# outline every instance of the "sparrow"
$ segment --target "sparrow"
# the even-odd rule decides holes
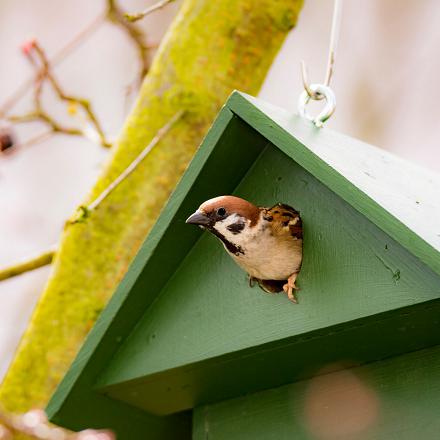
[[[295,283],[301,267],[303,234],[300,213],[290,206],[282,203],[278,203],[270,208],[258,207],[251,203],[238,197],[227,195],[207,200],[187,219],[185,223],[197,225],[215,235],[223,244],[227,252],[241,268],[248,273],[250,287],[256,281],[263,290],[269,293],[284,291],[292,302],[297,303],[294,291],[298,289]]]

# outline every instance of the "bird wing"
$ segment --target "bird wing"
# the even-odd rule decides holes
[[[286,204],[279,203],[270,208],[265,208],[265,217],[271,220],[273,231],[278,235],[288,237],[292,237],[295,239],[303,239],[303,231],[300,213],[290,206]]]

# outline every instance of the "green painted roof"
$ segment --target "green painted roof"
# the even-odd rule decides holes
[[[205,403],[291,382],[327,356],[326,362],[334,356],[367,362],[440,343],[437,318],[440,307],[440,214],[437,202],[440,191],[439,177],[377,148],[323,128],[318,130],[311,122],[236,91],[226,103],[107,307],[102,313],[48,407],[48,412],[55,422],[77,429],[88,426],[112,427],[124,439],[136,438],[135,433],[148,432],[151,439],[190,438],[191,413],[178,411]],[[281,296],[275,298],[250,290],[244,276],[219,246],[211,248],[210,237],[185,224],[185,219],[203,201],[216,195],[241,192],[247,184],[251,200],[297,202],[307,227],[303,269],[300,274],[301,302],[297,309]],[[145,360],[162,362],[162,371],[147,371]],[[194,357],[178,357],[181,351]],[[198,270],[209,263],[210,270]],[[185,341],[188,334],[196,337]],[[340,222],[332,222],[331,214]]]
[[[288,155],[405,247],[437,273],[440,274],[440,175],[415,165],[384,150],[333,131],[326,129],[318,129],[310,122],[279,108],[248,95],[236,92],[231,97],[226,105],[234,112],[281,149]],[[291,147],[292,136],[301,142],[302,146]]]

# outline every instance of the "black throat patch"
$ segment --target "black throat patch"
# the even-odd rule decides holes
[[[213,228],[209,228],[210,233],[211,232],[221,240],[227,249],[228,251],[237,256],[241,254],[244,255],[245,253],[243,249],[238,245],[232,243],[225,238],[225,236]]]

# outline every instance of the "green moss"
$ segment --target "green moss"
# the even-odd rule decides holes
[[[186,0],[163,42],[150,71],[143,84],[136,106],[127,120],[112,155],[86,201],[85,206],[106,188],[140,152],[160,128],[180,109],[187,109],[185,115],[136,170],[93,212],[81,210],[80,222],[70,223],[64,230],[60,248],[53,266],[52,273],[10,369],[0,389],[0,401],[11,411],[24,411],[31,407],[44,406],[67,369],[93,323],[125,273],[130,262],[142,243],[219,109],[233,89],[238,89],[253,94],[257,93],[274,58],[288,31],[296,21],[302,2],[291,0]]]

